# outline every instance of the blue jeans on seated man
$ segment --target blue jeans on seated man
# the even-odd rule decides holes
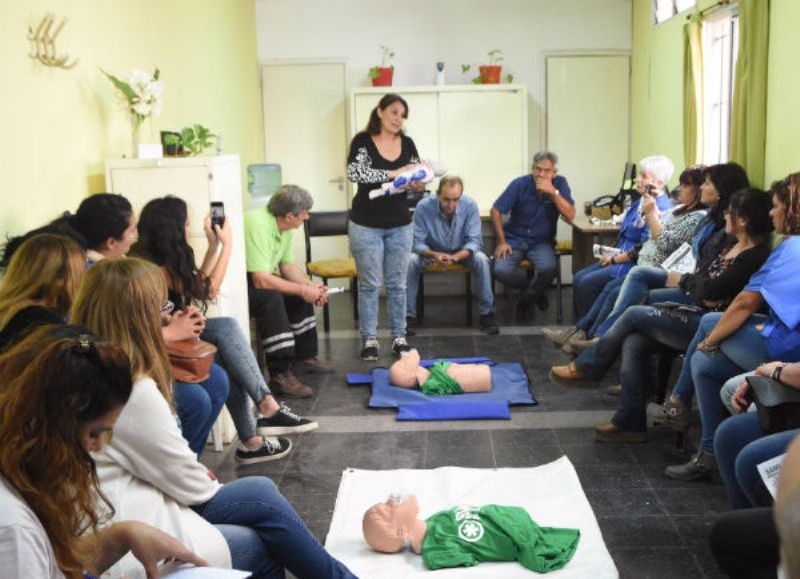
[[[407,265],[413,242],[413,224],[391,228],[375,228],[362,226],[350,221],[349,226],[349,239],[351,252],[355,260],[358,273],[358,298],[359,326],[362,339],[373,339],[377,337],[379,297],[381,283],[385,282],[388,310],[392,337],[400,337],[406,335],[406,303]]]
[[[480,251],[471,255],[460,263],[472,270],[472,275],[477,291],[480,315],[486,315],[494,312],[494,299],[491,284],[491,265],[488,257]],[[409,258],[408,267],[406,298],[407,299],[406,316],[416,318],[417,314],[417,300],[420,278],[423,274],[426,267],[435,260],[412,253]]]
[[[271,480],[262,476],[252,476],[225,483],[207,503],[191,507],[201,516],[216,527],[224,537],[230,548],[233,568],[252,572],[254,578],[284,579],[286,569],[299,578],[340,579],[354,579],[355,575],[341,562],[330,556],[309,530],[288,501],[284,498]]]
[[[256,421],[253,411],[253,406],[258,406],[267,395],[271,395],[249,343],[239,323],[232,317],[215,317],[206,319],[206,324],[201,338],[216,345],[218,350],[215,360],[226,372],[230,383],[230,389],[226,404],[240,440],[247,440],[256,434]]]
[[[735,415],[723,421],[719,426],[714,437],[714,454],[733,509],[739,509],[769,505],[759,498],[762,494],[761,488],[763,484],[757,466],[761,463],[785,453],[788,446],[800,432],[800,428],[767,435],[761,428],[759,419],[756,413],[747,413]]]
[[[700,451],[712,452],[715,433],[726,411],[720,397],[720,391],[727,380],[745,371],[750,370],[769,360],[766,343],[756,325],[763,323],[767,318],[762,315],[753,315],[734,333],[720,343],[719,350],[709,353],[698,351],[688,351],[684,363],[684,368],[689,362],[691,375],[690,380],[696,393],[701,416],[702,430],[700,445]],[[704,316],[693,341],[694,348],[714,327],[722,314],[714,313]],[[680,392],[685,392],[686,385],[682,384]]]
[[[229,383],[227,374],[220,366],[215,363],[211,367],[210,375],[205,381],[198,383],[185,383],[176,381],[174,390],[176,407],[182,433],[192,451],[199,456],[204,449],[210,432],[229,394]]]
[[[534,242],[508,235],[507,240],[512,249],[512,253],[494,262],[494,272],[496,279],[509,286],[521,288],[527,286],[524,293],[533,298],[540,296],[557,275],[557,266],[556,255],[553,241],[543,242]],[[534,266],[533,277],[529,284],[527,274],[518,267],[523,258],[528,259]]]
[[[657,267],[635,266],[628,273],[621,284],[613,306],[593,332],[593,336],[603,336],[628,307],[645,302],[647,292],[652,289],[663,288],[667,278],[667,271]]]

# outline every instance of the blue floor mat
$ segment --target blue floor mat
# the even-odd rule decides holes
[[[496,418],[501,419],[509,419],[508,405],[532,405],[537,404],[530,392],[528,378],[521,364],[517,363],[492,364],[492,392],[457,395],[425,395],[418,388],[406,389],[393,386],[390,382],[388,368],[375,368],[371,375],[347,375],[349,385],[372,384],[372,392],[368,405],[372,408],[399,408],[398,420],[443,420]],[[453,361],[468,361],[454,358]],[[429,365],[430,361],[424,361],[424,365]]]

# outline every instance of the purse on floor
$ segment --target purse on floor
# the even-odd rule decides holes
[[[191,338],[186,340],[180,340],[167,343],[167,351],[174,379],[179,382],[190,383],[200,383],[209,377],[211,368],[217,349],[215,345],[197,338]]]
[[[765,433],[770,434],[800,427],[800,390],[784,384],[771,378],[754,375],[745,378],[752,391],[761,427]]]

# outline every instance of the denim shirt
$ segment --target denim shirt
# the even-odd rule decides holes
[[[650,238],[650,232],[643,215],[640,214],[639,209],[642,197],[633,202],[625,214],[623,218],[617,240],[616,247],[622,251],[626,251],[637,245],[646,241]],[[636,264],[630,263],[626,263],[612,266],[612,278],[623,277]],[[672,207],[672,202],[669,196],[662,192],[656,199],[656,206],[660,212],[664,212]]]
[[[555,241],[557,221],[560,214],[552,197],[536,192],[534,176],[530,174],[515,178],[495,202],[493,208],[503,214],[510,213],[510,217],[504,226],[508,243],[515,249],[522,240],[531,243],[546,243]],[[558,175],[553,178],[552,184],[569,203],[574,205],[569,185],[563,176]]]
[[[455,213],[450,220],[443,215],[437,196],[432,195],[425,198],[418,203],[414,212],[414,230],[413,251],[421,255],[425,250],[440,251],[452,253],[466,248],[474,254],[482,249],[481,223],[477,202],[463,194],[456,206]]]

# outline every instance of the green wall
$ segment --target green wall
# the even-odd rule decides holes
[[[683,27],[686,19],[681,15],[657,27],[651,25],[651,0],[633,0],[632,120],[632,153],[634,160],[652,154],[665,154],[674,160],[677,168],[683,165],[684,157],[682,129],[683,45]],[[800,3],[795,0],[771,0],[766,160],[766,182],[785,176],[788,172],[800,170],[800,149],[793,138],[800,128],[800,101],[797,97],[800,79],[796,72],[796,47],[794,26],[800,19]],[[698,5],[702,8],[715,3],[710,0],[699,0]]]
[[[130,122],[109,81],[100,75],[99,67],[126,78],[132,68],[160,67],[165,87],[163,114],[143,129],[143,141],[157,141],[159,129],[180,128],[198,122],[224,135],[225,152],[240,153],[243,167],[264,158],[253,1],[243,0],[116,0],[104,3],[93,0],[65,0],[56,3],[40,0],[1,3],[0,8],[0,78],[4,79],[0,112],[0,156],[3,168],[3,187],[0,193],[0,233],[17,233],[44,223],[66,209],[74,209],[85,195],[105,190],[104,160],[131,154]],[[72,70],[48,68],[28,58],[27,29],[50,11],[69,20],[58,38],[57,50],[81,59]]]

